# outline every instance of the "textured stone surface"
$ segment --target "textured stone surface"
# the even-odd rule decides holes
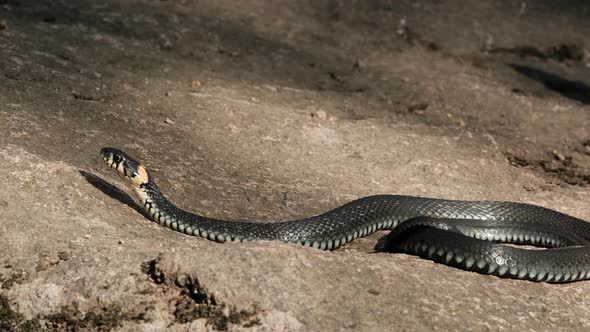
[[[584,50],[590,32],[582,4],[556,10],[545,0],[520,6],[489,0],[477,4],[388,1],[354,2],[328,1],[84,1],[75,2],[35,1],[0,1],[0,322],[1,329],[73,329],[138,331],[223,329],[273,331],[330,330],[590,330],[589,282],[555,285],[503,279],[466,272],[407,255],[373,252],[381,232],[331,252],[271,242],[219,244],[173,232],[145,219],[121,182],[97,157],[102,146],[120,147],[145,162],[166,194],[181,207],[213,217],[267,221],[286,220],[320,213],[360,196],[383,193],[480,200],[510,200],[538,204],[589,220],[590,118],[587,59],[582,56],[563,59],[552,50],[561,45]]]

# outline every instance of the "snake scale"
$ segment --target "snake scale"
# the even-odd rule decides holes
[[[471,271],[503,277],[549,282],[567,282],[590,279],[590,223],[580,219],[546,208],[529,204],[510,202],[449,200],[397,195],[380,195],[361,198],[319,215],[299,220],[269,223],[219,220],[191,213],[175,206],[161,192],[146,168],[139,162],[122,151],[112,148],[102,148],[101,156],[108,166],[127,181],[137,196],[146,213],[157,223],[183,233],[198,236],[219,242],[234,241],[277,240],[327,250],[335,249],[357,238],[365,236],[379,230],[391,230],[384,241],[384,247],[386,251],[412,254],[448,265]],[[506,245],[501,243],[538,246],[546,249],[526,249]]]

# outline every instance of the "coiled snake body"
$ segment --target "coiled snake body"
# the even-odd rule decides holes
[[[463,201],[392,195],[371,196],[358,199],[323,214],[299,220],[271,223],[217,220],[185,211],[172,204],[161,192],[144,166],[122,151],[112,148],[103,148],[100,153],[104,161],[130,184],[148,215],[156,222],[177,231],[221,242],[230,241],[276,240],[329,250],[334,249],[355,239],[382,229],[391,229],[384,242],[385,250],[410,253],[439,262],[467,270],[504,277],[550,282],[565,282],[590,279],[590,223],[550,209],[524,203],[483,201]],[[503,245],[498,242],[540,246],[550,248],[542,250],[532,250]]]

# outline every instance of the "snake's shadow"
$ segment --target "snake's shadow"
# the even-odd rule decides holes
[[[107,182],[98,176],[79,169],[79,172],[89,183],[102,192],[112,198],[117,200],[126,205],[132,208],[145,217],[150,219],[143,209],[127,194],[122,191],[116,187]]]

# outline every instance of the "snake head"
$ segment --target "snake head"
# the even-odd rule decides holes
[[[138,186],[149,183],[150,180],[148,172],[144,166],[136,160],[124,152],[114,148],[106,147],[101,149],[100,153],[102,158],[109,167],[116,171],[118,175],[130,181],[132,185]]]

